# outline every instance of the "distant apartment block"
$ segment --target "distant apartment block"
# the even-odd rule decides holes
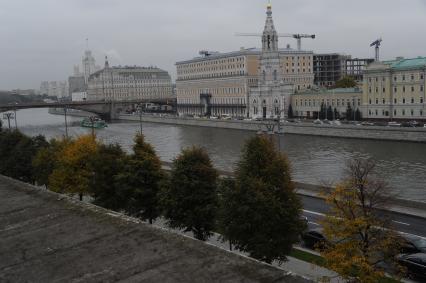
[[[87,85],[86,87],[86,85],[84,76],[80,75],[81,76],[76,75],[78,76],[70,76],[68,79],[69,90],[69,94],[72,95],[72,93],[75,93],[86,92]]]
[[[53,81],[47,82],[49,81],[43,81],[41,84],[40,89],[40,93],[41,95],[46,94],[46,95],[55,97],[60,98],[58,99],[68,97],[69,93],[68,84],[66,81]]]
[[[89,77],[87,92],[87,100],[94,100],[121,101],[126,100],[153,99],[166,99],[173,98],[172,81],[168,72],[154,67],[148,67],[126,66],[110,67],[107,60],[106,60],[104,69],[96,72]]]

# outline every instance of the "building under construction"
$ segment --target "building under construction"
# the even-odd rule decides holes
[[[374,61],[374,59],[362,59],[356,58],[352,59],[350,55],[341,54],[337,53],[329,53],[327,54],[314,54],[313,60],[314,82],[317,86],[322,87],[333,87],[338,80],[345,76],[351,76],[358,82],[362,82],[362,75],[363,71],[368,64]]]

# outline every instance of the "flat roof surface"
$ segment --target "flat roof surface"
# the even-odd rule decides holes
[[[163,230],[107,210],[53,193],[1,176],[0,178],[0,282],[7,282],[184,282],[309,282],[304,279],[286,274],[283,270],[237,255],[189,238]]]
[[[244,48],[246,49],[241,49],[237,51],[223,52],[213,52],[208,56],[198,56],[191,59],[176,62],[176,65],[191,63],[200,62],[211,60],[221,59],[229,57],[243,56],[250,55],[262,55],[262,48]],[[313,51],[302,50],[298,50],[290,48],[278,48],[280,55],[287,55],[292,54],[296,56],[299,55],[301,56],[306,55],[313,55]]]
[[[426,57],[422,57],[420,56],[416,58],[398,58],[394,60],[385,61],[382,63],[388,64],[390,65],[392,69],[401,70],[405,69],[420,68],[426,68]]]

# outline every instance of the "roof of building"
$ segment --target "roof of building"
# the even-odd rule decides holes
[[[403,58],[398,58],[394,60],[383,61],[384,64],[390,65],[392,69],[400,70],[404,69],[408,69],[425,68],[426,66],[426,57],[422,57],[420,56],[416,58],[411,58],[407,59]]]
[[[90,75],[90,78],[94,77],[98,77],[101,74],[106,71],[123,74],[129,73],[130,74],[136,73],[153,74],[161,75],[164,78],[168,78],[170,77],[169,73],[165,70],[156,67],[152,67],[130,66],[111,66],[113,67],[104,68],[95,72]]]
[[[299,277],[287,274],[281,269],[244,257],[226,251],[199,241],[170,232],[105,209],[25,184],[15,180],[0,176],[0,261],[0,282],[114,282],[118,281],[135,282],[291,282],[301,283],[308,281]]]
[[[191,59],[182,61],[176,62],[176,65],[191,63],[203,61],[208,60],[214,60],[223,58],[240,56],[251,55],[259,55],[263,52],[261,48],[243,48],[237,51],[225,52],[211,52],[210,55],[206,56],[198,56]],[[279,50],[280,54],[294,54],[311,55],[314,53],[311,51],[297,50],[289,47],[287,48],[280,48]]]

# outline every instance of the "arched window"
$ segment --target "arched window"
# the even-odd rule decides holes
[[[257,104],[256,98],[254,101],[253,99],[253,104]]]

